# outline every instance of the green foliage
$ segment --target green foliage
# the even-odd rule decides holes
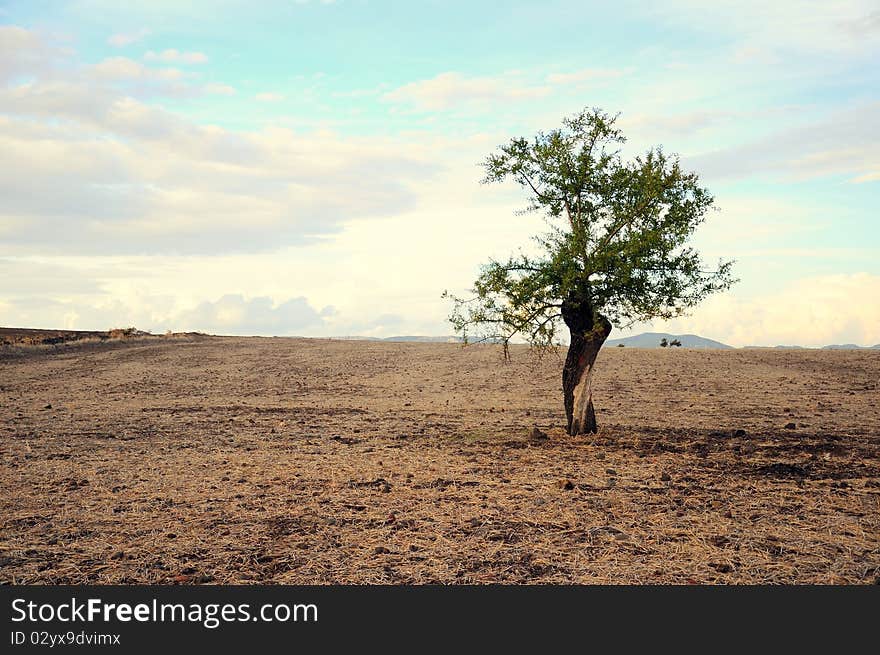
[[[616,118],[594,108],[563,120],[562,127],[530,139],[514,138],[485,160],[485,184],[512,180],[525,189],[529,201],[524,212],[543,212],[550,230],[536,239],[542,253],[537,256],[519,255],[486,264],[474,285],[472,298],[460,298],[444,292],[455,304],[449,321],[465,340],[508,342],[518,336],[535,346],[554,346],[564,302],[584,316],[572,329],[594,326],[604,317],[620,328],[638,321],[679,316],[712,293],[728,288],[734,281],[730,274],[732,262],[719,261],[716,268],[707,271],[698,253],[687,244],[695,229],[702,223],[714,200],[695,174],[682,170],[678,159],[655,147],[629,161],[623,161],[618,147],[626,140],[615,126]]]

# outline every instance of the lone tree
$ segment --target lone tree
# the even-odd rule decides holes
[[[507,357],[510,340],[519,337],[540,348],[554,348],[560,319],[569,330],[569,345],[562,376],[565,411],[570,436],[598,431],[592,399],[592,371],[598,352],[614,326],[620,327],[655,318],[671,318],[682,314],[710,294],[727,288],[735,281],[730,274],[732,262],[719,261],[716,269],[707,270],[697,252],[686,243],[712,206],[713,198],[700,184],[696,174],[682,170],[678,159],[655,147],[627,162],[620,156],[619,145],[626,140],[615,126],[616,118],[594,108],[564,119],[561,128],[539,133],[532,139],[515,138],[486,159],[484,184],[512,179],[526,191],[529,203],[524,211],[543,212],[550,231],[535,238],[540,255],[518,254],[505,261],[489,260],[474,284],[473,297],[464,299],[444,292],[455,303],[449,320],[465,340],[502,342]]]

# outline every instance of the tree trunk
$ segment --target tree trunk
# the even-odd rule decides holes
[[[564,321],[569,328],[571,339],[563,371],[563,387],[565,408],[569,435],[576,435],[597,432],[597,424],[592,399],[592,376],[593,366],[600,349],[610,333],[612,326],[608,320],[594,311],[588,303],[574,301],[570,299],[563,303],[562,312]]]

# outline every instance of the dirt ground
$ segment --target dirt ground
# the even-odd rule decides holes
[[[185,337],[0,349],[0,581],[7,583],[405,583],[878,583],[880,568],[880,352],[744,350],[727,351],[603,349],[597,367],[596,401],[601,430],[597,436],[573,438],[564,435],[559,359],[536,363],[518,346],[509,365],[500,360],[499,347],[265,338]],[[529,435],[535,425],[549,435],[545,440]]]

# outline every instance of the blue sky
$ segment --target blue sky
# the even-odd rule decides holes
[[[556,126],[560,118],[589,105],[620,113],[630,153],[661,143],[701,175],[719,207],[696,237],[707,258],[735,257],[741,283],[684,319],[634,327],[696,332],[738,345],[880,343],[880,229],[876,218],[880,177],[880,6],[870,2],[718,2],[614,3],[562,2],[167,2],[119,3],[105,0],[0,2],[0,277],[0,324],[99,329],[129,323],[150,331],[191,329],[238,334],[376,335],[449,332],[442,289],[465,290],[487,257],[507,255],[542,228],[538,217],[514,215],[522,200],[515,188],[480,187],[478,162],[500,142]]]

